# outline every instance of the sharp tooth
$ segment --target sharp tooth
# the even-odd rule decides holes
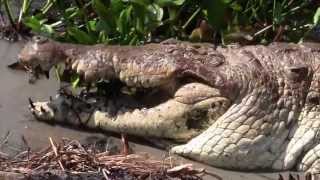
[[[77,70],[77,68],[79,61],[74,61],[76,62],[73,62],[71,66],[72,70]]]
[[[44,71],[44,73],[47,79],[49,79],[49,71]]]
[[[76,70],[78,74],[83,74],[84,73],[84,69],[88,68],[87,67],[87,64],[83,61],[79,61],[78,65]]]
[[[46,112],[44,108],[41,106],[40,105],[40,109],[42,113],[45,113]]]
[[[135,76],[131,78],[132,84],[131,82],[131,86],[133,86],[138,85],[139,81],[138,77],[136,76]]]
[[[123,81],[127,81],[126,80],[124,76],[124,73],[121,71],[119,74],[119,79]]]
[[[32,109],[35,109],[35,107],[31,98],[29,96],[28,101],[29,99],[29,103]]]

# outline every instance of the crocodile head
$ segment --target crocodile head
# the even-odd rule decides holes
[[[103,112],[105,117],[112,122],[123,122],[109,129],[102,126],[100,128],[112,131],[126,131],[122,128],[130,129],[130,124],[122,123],[131,119],[141,123],[147,122],[154,125],[154,128],[134,129],[132,134],[139,135],[149,134],[155,137],[160,137],[174,139],[178,141],[186,141],[198,135],[214,123],[214,121],[226,111],[230,104],[230,100],[218,89],[211,87],[205,83],[199,83],[196,76],[191,73],[187,76],[182,76],[176,77],[176,72],[181,71],[182,67],[169,56],[161,60],[159,56],[164,56],[168,52],[162,52],[161,46],[155,44],[151,44],[145,48],[138,47],[114,46],[107,46],[99,45],[90,47],[79,45],[60,43],[41,37],[35,37],[32,41],[27,44],[22,50],[19,55],[20,61],[28,67],[38,73],[47,72],[54,66],[60,63],[65,63],[68,71],[77,72],[86,82],[93,83],[98,81],[103,81],[105,86],[103,96],[97,94],[89,100],[81,97],[73,98],[65,93],[61,93],[54,99],[47,103],[32,103],[33,111],[38,119],[81,125],[86,124],[79,117],[89,117],[96,113]],[[103,122],[94,122],[89,121],[87,125],[94,128]],[[141,57],[146,56],[147,51],[154,51],[153,54],[149,54],[149,61],[144,61]],[[170,43],[170,45],[165,44],[163,47],[171,46],[176,47],[176,45]],[[217,56],[217,65],[220,61],[220,57]],[[159,125],[160,131],[154,129]],[[71,107],[77,107],[74,111]]]
[[[278,44],[267,46],[250,46],[234,48],[214,48],[207,45],[192,45],[188,43],[162,43],[135,47],[131,46],[105,46],[101,45],[89,47],[78,46],[70,51],[75,53],[64,52],[65,57],[63,61],[71,60],[71,69],[83,75],[85,79],[92,81],[103,80],[120,81],[122,85],[118,89],[113,82],[108,89],[117,95],[82,99],[71,97],[63,93],[53,100],[48,102],[30,102],[31,110],[38,119],[53,122],[60,122],[117,132],[123,132],[140,136],[148,136],[168,138],[189,141],[184,145],[173,147],[172,152],[215,166],[231,169],[242,170],[285,170],[296,169],[305,171],[310,170],[316,170],[319,165],[319,157],[316,152],[320,147],[319,128],[320,107],[319,86],[320,75],[319,70],[319,50],[312,46],[284,44]],[[123,88],[136,88],[136,93],[130,94],[124,93]],[[67,47],[62,44],[56,46]],[[21,54],[20,59],[25,59]]]
[[[27,70],[31,72],[37,76],[43,74],[48,78],[50,69],[57,64],[66,57],[60,49],[60,48],[64,48],[62,47],[56,46],[55,42],[45,37],[41,36],[34,36],[31,41],[27,43],[21,51],[18,56],[18,58],[21,63]]]

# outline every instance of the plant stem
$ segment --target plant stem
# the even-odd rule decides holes
[[[89,22],[88,17],[89,15],[84,2],[81,0],[75,0],[76,3],[79,8],[80,9],[82,10],[84,15],[83,18],[84,21],[86,25],[86,28],[89,34],[92,32],[90,26],[89,27]]]
[[[264,32],[271,28],[272,28],[273,25],[269,25],[265,27],[260,30],[253,35],[255,37]]]
[[[48,11],[52,6],[55,2],[55,0],[47,0],[46,4],[45,4],[41,10],[43,14],[46,14]]]
[[[32,0],[23,0],[22,9],[21,7],[18,20],[18,24],[21,23],[22,19],[27,13],[28,11]]]
[[[8,0],[3,0],[4,5],[5,9],[6,12],[9,19],[10,23],[13,28],[16,28],[13,16],[10,8],[8,2]]]
[[[199,7],[192,15],[188,20],[182,27],[184,30],[194,18],[201,10],[201,7]]]

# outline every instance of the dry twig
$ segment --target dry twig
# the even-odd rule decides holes
[[[0,171],[17,172],[31,175],[36,172],[47,172],[58,171],[67,172],[68,175],[73,174],[85,173],[86,174],[94,173],[98,174],[100,178],[109,179],[125,179],[129,177],[132,179],[201,179],[201,176],[204,172],[204,170],[197,170],[193,168],[191,164],[181,165],[172,164],[170,157],[161,161],[153,160],[146,154],[132,154],[126,155],[122,154],[116,155],[110,155],[105,152],[99,152],[92,146],[84,147],[77,141],[63,141],[62,143],[56,144],[50,137],[49,140],[50,146],[38,152],[22,153],[15,157],[17,159],[5,159],[0,162]]]

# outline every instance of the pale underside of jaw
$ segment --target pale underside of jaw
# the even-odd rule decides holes
[[[75,125],[89,128],[115,132],[122,132],[139,136],[147,136],[174,139],[180,141],[186,141],[196,136],[213,124],[216,119],[226,112],[231,102],[226,98],[221,96],[218,90],[199,83],[190,83],[180,86],[173,96],[160,88],[144,89],[140,89],[132,94],[129,92],[123,92],[123,89],[118,89],[110,95],[99,95],[95,92],[86,94],[86,96],[75,96],[65,92],[60,92],[57,97],[47,102],[30,102],[30,109],[37,119],[53,123],[61,123]],[[113,91],[112,85],[110,91]]]

